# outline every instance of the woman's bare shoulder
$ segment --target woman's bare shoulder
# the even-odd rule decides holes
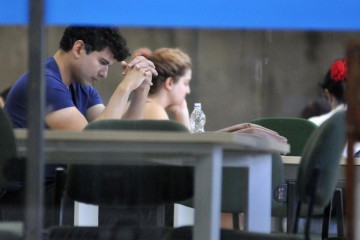
[[[146,102],[144,115],[144,119],[167,120],[169,119],[169,117],[165,109],[160,105],[154,102]]]

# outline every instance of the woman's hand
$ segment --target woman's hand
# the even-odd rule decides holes
[[[180,104],[172,105],[166,108],[166,110],[167,110],[172,113],[176,116],[177,115],[182,115],[189,116],[189,113],[186,100],[184,99]]]
[[[177,121],[183,124],[190,130],[189,112],[188,109],[186,99],[184,99],[181,103],[176,105],[172,105],[166,108],[166,110],[173,114],[176,121]]]

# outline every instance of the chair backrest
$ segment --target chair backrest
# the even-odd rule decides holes
[[[335,114],[325,122],[314,132],[305,146],[299,167],[297,178],[297,192],[301,203],[309,203],[311,198],[313,199],[315,207],[324,208],[330,201],[336,186],[337,176],[340,166],[340,162],[343,150],[345,146],[345,112],[342,111]]]
[[[270,117],[266,118],[261,118],[253,120],[252,123],[265,127],[274,131],[287,138],[288,142],[290,145],[290,152],[286,155],[293,156],[301,156],[305,145],[310,136],[317,127],[318,126],[306,119],[299,118],[285,117]]]
[[[189,167],[166,166],[162,165],[150,166],[129,165],[115,166],[103,165],[99,166],[91,165],[70,165],[68,173],[66,190],[68,194],[72,199],[83,202],[88,203],[109,206],[147,206],[171,203],[189,198],[193,195],[193,168]],[[118,130],[145,131],[167,131],[188,132],[186,127],[174,121],[164,120],[103,120],[91,123],[86,127],[85,131],[96,130],[109,130],[114,131]]]
[[[9,178],[14,172],[16,176],[21,171],[15,167],[19,166],[17,164],[17,154],[16,143],[14,133],[9,119],[4,109],[0,107],[0,128],[1,132],[0,137],[0,189],[6,189],[10,188],[15,187],[14,183]],[[14,165],[10,165],[10,163],[14,163]],[[25,169],[21,169],[22,171]]]

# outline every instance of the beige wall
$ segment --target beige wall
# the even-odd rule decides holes
[[[202,102],[208,119],[206,129],[212,130],[236,123],[248,121],[254,118],[264,116],[297,116],[306,103],[319,95],[317,86],[333,59],[343,57],[345,44],[351,39],[360,39],[360,33],[338,32],[263,31],[237,30],[155,29],[139,29],[122,29],[131,50],[145,46],[152,48],[165,47],[178,47],[189,53],[193,61],[193,80],[191,84],[192,92],[188,99],[189,108],[192,109],[192,104],[196,101]],[[8,27],[0,26],[0,90],[12,84],[27,68],[27,28],[14,26]],[[110,70],[108,78],[102,81],[95,86],[100,92],[105,103],[121,78],[119,64],[115,64]],[[47,32],[48,44],[48,56],[56,51],[64,27],[50,27]]]

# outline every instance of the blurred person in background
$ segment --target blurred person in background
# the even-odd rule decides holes
[[[301,112],[299,117],[303,118],[308,119],[312,117],[319,116],[329,112],[331,109],[329,102],[326,99],[322,98],[321,99],[317,99],[309,102],[303,109]]]
[[[331,116],[335,113],[341,110],[346,110],[346,98],[345,100],[346,92],[346,87],[347,65],[347,59],[338,59],[332,63],[330,68],[326,74],[320,86],[326,99],[330,106],[331,111],[318,116],[310,117],[309,120],[313,122],[319,126]]]

